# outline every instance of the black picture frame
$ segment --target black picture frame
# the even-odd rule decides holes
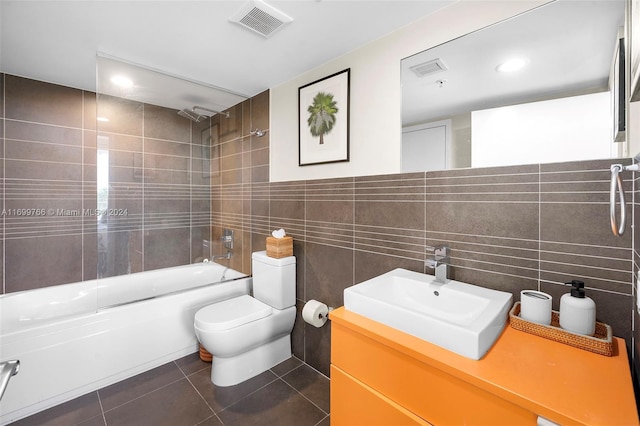
[[[299,166],[303,166],[343,162],[348,162],[350,158],[349,136],[350,130],[350,69],[346,69],[300,87],[298,93],[299,149]]]

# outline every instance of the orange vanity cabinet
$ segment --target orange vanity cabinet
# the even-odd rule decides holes
[[[515,330],[508,326],[484,358],[477,361],[469,359],[339,307],[331,313],[331,426],[381,425],[536,425],[539,416],[560,425],[592,424],[605,425],[638,425],[638,419],[624,340],[616,338],[616,353],[611,358],[595,354]]]

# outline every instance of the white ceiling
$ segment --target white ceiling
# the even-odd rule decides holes
[[[268,39],[228,21],[230,17],[244,5],[247,1],[143,1],[56,1],[0,0],[0,70],[6,73],[92,91],[96,91],[96,53],[190,80],[249,97],[285,82],[325,62],[362,46],[453,2],[452,0],[374,1],[307,0],[271,1],[266,2],[294,19]],[[176,110],[198,104],[216,109],[231,106],[228,99],[210,104],[196,101],[186,105],[175,105]]]

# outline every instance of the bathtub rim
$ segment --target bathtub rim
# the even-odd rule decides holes
[[[116,276],[63,284],[13,292],[0,295],[0,338],[19,332],[65,321],[71,321],[75,318],[93,314],[106,310],[137,303],[175,295],[185,292],[247,278],[251,276],[221,264],[212,262],[204,263],[180,265],[174,267],[151,270]],[[221,281],[207,282],[157,294],[142,298],[136,298],[122,302],[100,305],[100,286],[122,280],[133,280],[140,278],[143,274],[160,276],[169,271],[174,274],[191,269],[209,268],[213,266],[222,271],[231,271],[233,277]],[[54,315],[34,313],[35,308],[29,307],[29,313],[25,314],[20,308],[16,309],[10,305],[16,299],[26,299],[31,296],[38,297],[41,301],[37,306],[45,304],[57,304],[65,303],[65,312]],[[50,296],[53,301],[48,301],[48,296],[57,293],[64,293],[66,300]],[[11,314],[17,312],[24,318],[16,321]],[[23,307],[25,302],[21,302]]]

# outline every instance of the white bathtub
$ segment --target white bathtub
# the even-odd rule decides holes
[[[0,298],[0,361],[20,359],[20,373],[12,377],[0,404],[0,424],[3,425],[150,369],[198,350],[198,343],[193,330],[194,314],[200,308],[212,302],[250,293],[251,279],[238,272],[213,263],[182,266],[5,295]],[[228,281],[217,283],[223,274]],[[133,298],[142,301],[126,303]]]

